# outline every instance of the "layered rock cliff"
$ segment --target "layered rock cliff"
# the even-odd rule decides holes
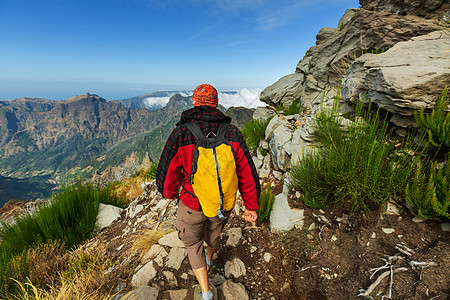
[[[449,28],[447,17],[449,10],[448,1],[378,1],[360,1],[362,7],[358,9],[348,9],[336,28],[322,28],[318,34],[316,45],[310,48],[298,64],[294,73],[287,75],[261,92],[261,100],[269,105],[286,104],[298,99],[306,106],[315,107],[320,103],[329,102],[336,94],[337,88],[342,81],[347,82],[371,75],[384,66],[371,64],[364,59],[358,60],[363,55],[381,55],[376,61],[385,60],[389,57],[390,62],[385,69],[394,67],[409,66],[402,71],[398,68],[397,75],[389,76],[379,75],[380,80],[371,87],[368,82],[358,86],[358,93],[365,90],[374,90],[368,96],[371,100],[394,114],[394,122],[399,118],[396,110],[387,108],[396,106],[385,102],[425,101],[428,106],[432,105],[444,87],[449,81],[449,63],[448,40]],[[399,43],[408,41],[414,37],[425,36],[432,32],[440,32],[429,37],[419,38],[423,41],[420,45],[388,51]],[[402,88],[412,90],[412,94],[391,91],[397,86],[389,80],[401,73],[404,81],[410,83]],[[345,100],[349,101],[355,98],[355,93],[343,93]],[[397,125],[404,126],[411,125],[407,122],[397,121]],[[384,91],[379,85],[388,86]],[[411,115],[410,111],[402,114]],[[356,73],[356,69],[364,71]],[[421,100],[421,95],[426,98]]]

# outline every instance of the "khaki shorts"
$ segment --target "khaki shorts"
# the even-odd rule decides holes
[[[194,210],[189,208],[180,201],[178,202],[177,221],[176,225],[178,232],[178,236],[185,246],[187,250],[189,260],[193,269],[198,269],[206,266],[206,258],[203,246],[203,241],[210,247],[215,249],[220,235],[228,219],[222,220],[218,216],[210,218],[205,216],[203,212]],[[227,211],[224,216],[230,217],[231,211]]]

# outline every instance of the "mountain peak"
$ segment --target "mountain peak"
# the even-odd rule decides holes
[[[107,101],[103,98],[102,98],[95,94],[85,93],[87,94],[79,95],[78,95],[63,101],[60,102],[63,103],[71,103],[85,100],[92,101],[96,101],[105,102]]]

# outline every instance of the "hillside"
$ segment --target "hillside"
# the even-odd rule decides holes
[[[141,101],[137,108],[126,107],[117,101],[108,101],[96,95],[87,94],[76,96],[64,101],[56,101],[33,98],[25,98],[8,101],[0,101],[0,174],[12,179],[46,176],[61,184],[78,179],[98,178],[103,172],[108,171],[101,181],[120,180],[131,175],[142,166],[158,159],[167,138],[179,119],[181,112],[192,106],[190,98],[168,92],[152,93],[152,96],[162,96],[172,95],[169,101],[161,108],[150,110],[142,106],[142,101],[150,95],[135,97]],[[21,197],[21,189],[0,192],[0,204],[9,201],[11,194],[20,199],[29,199],[32,195],[49,196],[51,189],[43,191],[40,185],[30,185]],[[229,108],[235,124],[241,128],[250,118],[252,110],[241,108],[241,113],[234,115],[234,108]]]
[[[361,8],[348,10],[335,28],[323,28],[317,36],[317,41],[300,61],[295,70],[264,90],[260,98],[269,106],[259,107],[253,112],[255,148],[252,155],[265,194],[259,202],[266,205],[269,218],[249,224],[243,218],[244,204],[240,194],[220,240],[220,247],[213,256],[214,264],[208,276],[218,300],[253,299],[345,300],[350,299],[401,300],[450,299],[450,283],[448,273],[450,269],[450,146],[448,140],[450,109],[445,87],[450,80],[450,3],[446,1],[406,0],[360,0]],[[32,249],[20,258],[30,263],[24,272],[17,256],[6,272],[25,282],[26,273],[40,294],[65,299],[82,299],[86,294],[93,298],[120,300],[180,300],[191,300],[197,282],[188,262],[187,252],[179,240],[176,225],[177,204],[163,198],[157,191],[155,181],[134,178],[116,185],[139,193],[125,209],[101,204],[96,216],[97,230],[77,248],[66,252],[54,244]],[[151,132],[140,132],[109,147],[105,156],[89,162],[82,167],[102,170],[102,161],[152,142],[151,137],[169,132],[172,120],[167,117],[167,127],[157,127]],[[422,108],[433,112],[438,108],[440,117],[430,118],[432,125],[447,129],[433,134],[440,147],[424,143],[434,137],[428,124],[419,124],[414,117]],[[416,128],[427,128],[424,141]],[[245,114],[236,108],[233,113],[238,116]],[[446,106],[435,105],[441,99]],[[134,160],[128,159],[127,165],[132,165]],[[47,109],[44,102],[39,109]],[[9,113],[7,120],[14,120]]]

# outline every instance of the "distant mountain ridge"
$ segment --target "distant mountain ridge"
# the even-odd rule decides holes
[[[165,123],[178,116],[184,110],[190,107],[191,103],[189,99],[178,95],[173,96],[167,105],[162,109],[151,111],[144,109],[133,109],[125,107],[119,103],[106,100],[96,95],[85,94],[62,101],[26,98],[0,102],[0,174],[12,177],[24,177],[49,174],[53,177],[66,172],[82,162],[99,156],[109,148],[140,133],[144,133]]]
[[[24,98],[7,101],[0,101],[0,175],[12,179],[41,177],[59,182],[67,182],[77,178],[86,179],[106,172],[115,180],[121,180],[123,176],[127,177],[137,167],[144,162],[157,161],[167,138],[177,123],[183,111],[192,107],[191,97],[184,97],[179,94],[174,94],[163,108],[150,110],[142,106],[135,108],[126,107],[119,101],[109,101],[96,95],[84,94],[62,101],[50,100],[38,98]],[[247,113],[236,114],[231,110],[229,111],[235,120],[234,124],[241,127],[251,118],[252,109]],[[0,190],[0,203],[3,196],[9,199],[11,193]],[[44,195],[41,188],[39,191],[28,191],[27,195]],[[17,199],[29,199],[30,196],[19,197],[15,194]],[[123,167],[125,161],[128,165],[125,172]],[[220,105],[219,110],[226,111]],[[144,94],[140,99],[146,99]],[[246,108],[240,108],[242,113]]]

